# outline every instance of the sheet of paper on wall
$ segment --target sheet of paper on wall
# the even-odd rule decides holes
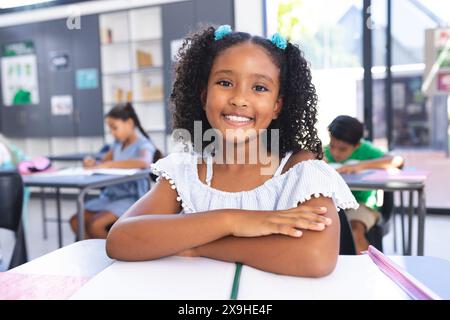
[[[235,269],[235,264],[206,258],[194,258],[173,256],[151,261],[136,262],[132,263],[117,261],[98,274],[70,298],[73,299],[126,299],[135,300],[139,299],[176,300],[188,299],[193,300],[224,300],[229,299],[232,288]]]
[[[96,89],[98,86],[98,74],[97,69],[93,68],[88,68],[90,69],[78,69],[76,72],[76,83],[77,89]]]
[[[1,82],[4,106],[25,105],[32,105],[39,104],[39,96],[38,77],[37,60],[33,41],[25,41],[6,44],[1,47]]]
[[[67,52],[52,52],[50,53],[49,54],[50,66],[52,71],[66,71],[70,70],[70,62],[69,53]]]
[[[51,99],[51,107],[52,115],[58,116],[63,115],[71,115],[73,112],[73,99],[71,95],[61,95],[59,96],[52,96]]]

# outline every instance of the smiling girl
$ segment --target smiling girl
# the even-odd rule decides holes
[[[152,171],[160,177],[155,187],[128,210],[111,229],[107,239],[107,252],[110,257],[121,260],[134,261],[155,259],[170,255],[199,256],[232,262],[240,262],[263,270],[281,274],[316,277],[327,275],[334,269],[339,251],[339,225],[338,208],[357,207],[357,203],[341,177],[322,160],[321,145],[315,127],[317,98],[307,63],[299,49],[277,34],[268,39],[240,32],[232,32],[230,26],[208,27],[188,36],[180,50],[171,100],[174,107],[174,128],[185,130],[195,137],[196,121],[201,123],[201,136],[211,129],[220,137],[213,150],[208,150],[208,141],[192,142],[195,152],[173,153],[152,165]],[[247,161],[255,155],[251,145],[255,141],[267,151],[270,162]],[[237,161],[236,152],[246,155],[244,163]],[[262,143],[264,129],[268,132],[267,139],[269,143]]]

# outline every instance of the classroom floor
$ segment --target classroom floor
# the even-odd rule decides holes
[[[33,259],[52,251],[58,249],[57,232],[57,224],[54,222],[47,222],[48,234],[48,239],[43,239],[43,227],[40,200],[36,199],[31,199],[28,213],[29,217],[27,227],[27,240],[29,259]],[[450,261],[450,216],[436,216],[430,215],[426,217],[425,238],[425,255],[443,258]],[[0,230],[0,253],[3,257],[3,266],[0,264],[0,270],[5,270],[5,261],[8,261],[11,254],[11,249],[14,239],[12,232],[4,230]],[[392,229],[383,239],[384,252],[390,255],[397,254],[401,254],[400,225],[399,217],[397,217],[397,244],[398,248],[396,253],[394,250],[393,245],[394,234]],[[63,218],[67,220],[74,213],[76,208],[75,201],[69,200],[63,200],[62,204]],[[63,223],[63,245],[68,245],[74,242],[75,237],[70,228],[68,223]],[[56,217],[55,202],[50,199],[47,202],[48,217]],[[416,252],[416,235],[417,221],[414,219],[413,230],[413,252]]]

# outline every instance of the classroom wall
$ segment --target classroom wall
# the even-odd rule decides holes
[[[68,137],[66,138],[10,138],[11,142],[23,149],[26,154],[32,157],[40,155],[54,155],[75,152],[93,152],[99,150],[105,142],[104,137]],[[249,32],[253,34],[264,35],[263,12],[263,0],[234,0],[234,21],[236,30]],[[65,18],[74,13],[73,6],[68,5],[32,11],[33,12],[21,12],[2,15],[0,22],[0,27],[10,26],[48,20]],[[164,4],[185,1],[167,0],[142,0],[138,1],[120,0],[110,0],[106,9],[104,1],[93,1],[81,3],[76,5],[78,12],[83,15],[99,13],[117,10],[129,9],[137,7]],[[172,148],[172,143],[169,135],[159,134],[152,134],[152,139],[159,148],[165,152],[169,152]]]
[[[235,29],[237,30],[257,35],[264,36],[264,23],[263,6],[264,0],[234,0]]]

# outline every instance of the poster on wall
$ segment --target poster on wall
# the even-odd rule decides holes
[[[78,69],[76,72],[76,85],[77,89],[94,89],[98,87],[98,78],[97,73],[98,75],[97,69],[93,68],[89,69]]]
[[[67,52],[52,52],[49,54],[50,58],[50,69],[53,71],[68,71],[70,70],[69,55]]]
[[[60,96],[52,96],[51,99],[51,109],[52,115],[71,115],[73,112],[73,100],[71,95],[62,95]]]
[[[3,96],[3,103],[5,106],[24,105],[31,105],[39,103],[39,94],[37,68],[37,60],[34,45],[32,41],[25,41],[2,45],[1,56],[1,65],[2,75],[1,79]]]

